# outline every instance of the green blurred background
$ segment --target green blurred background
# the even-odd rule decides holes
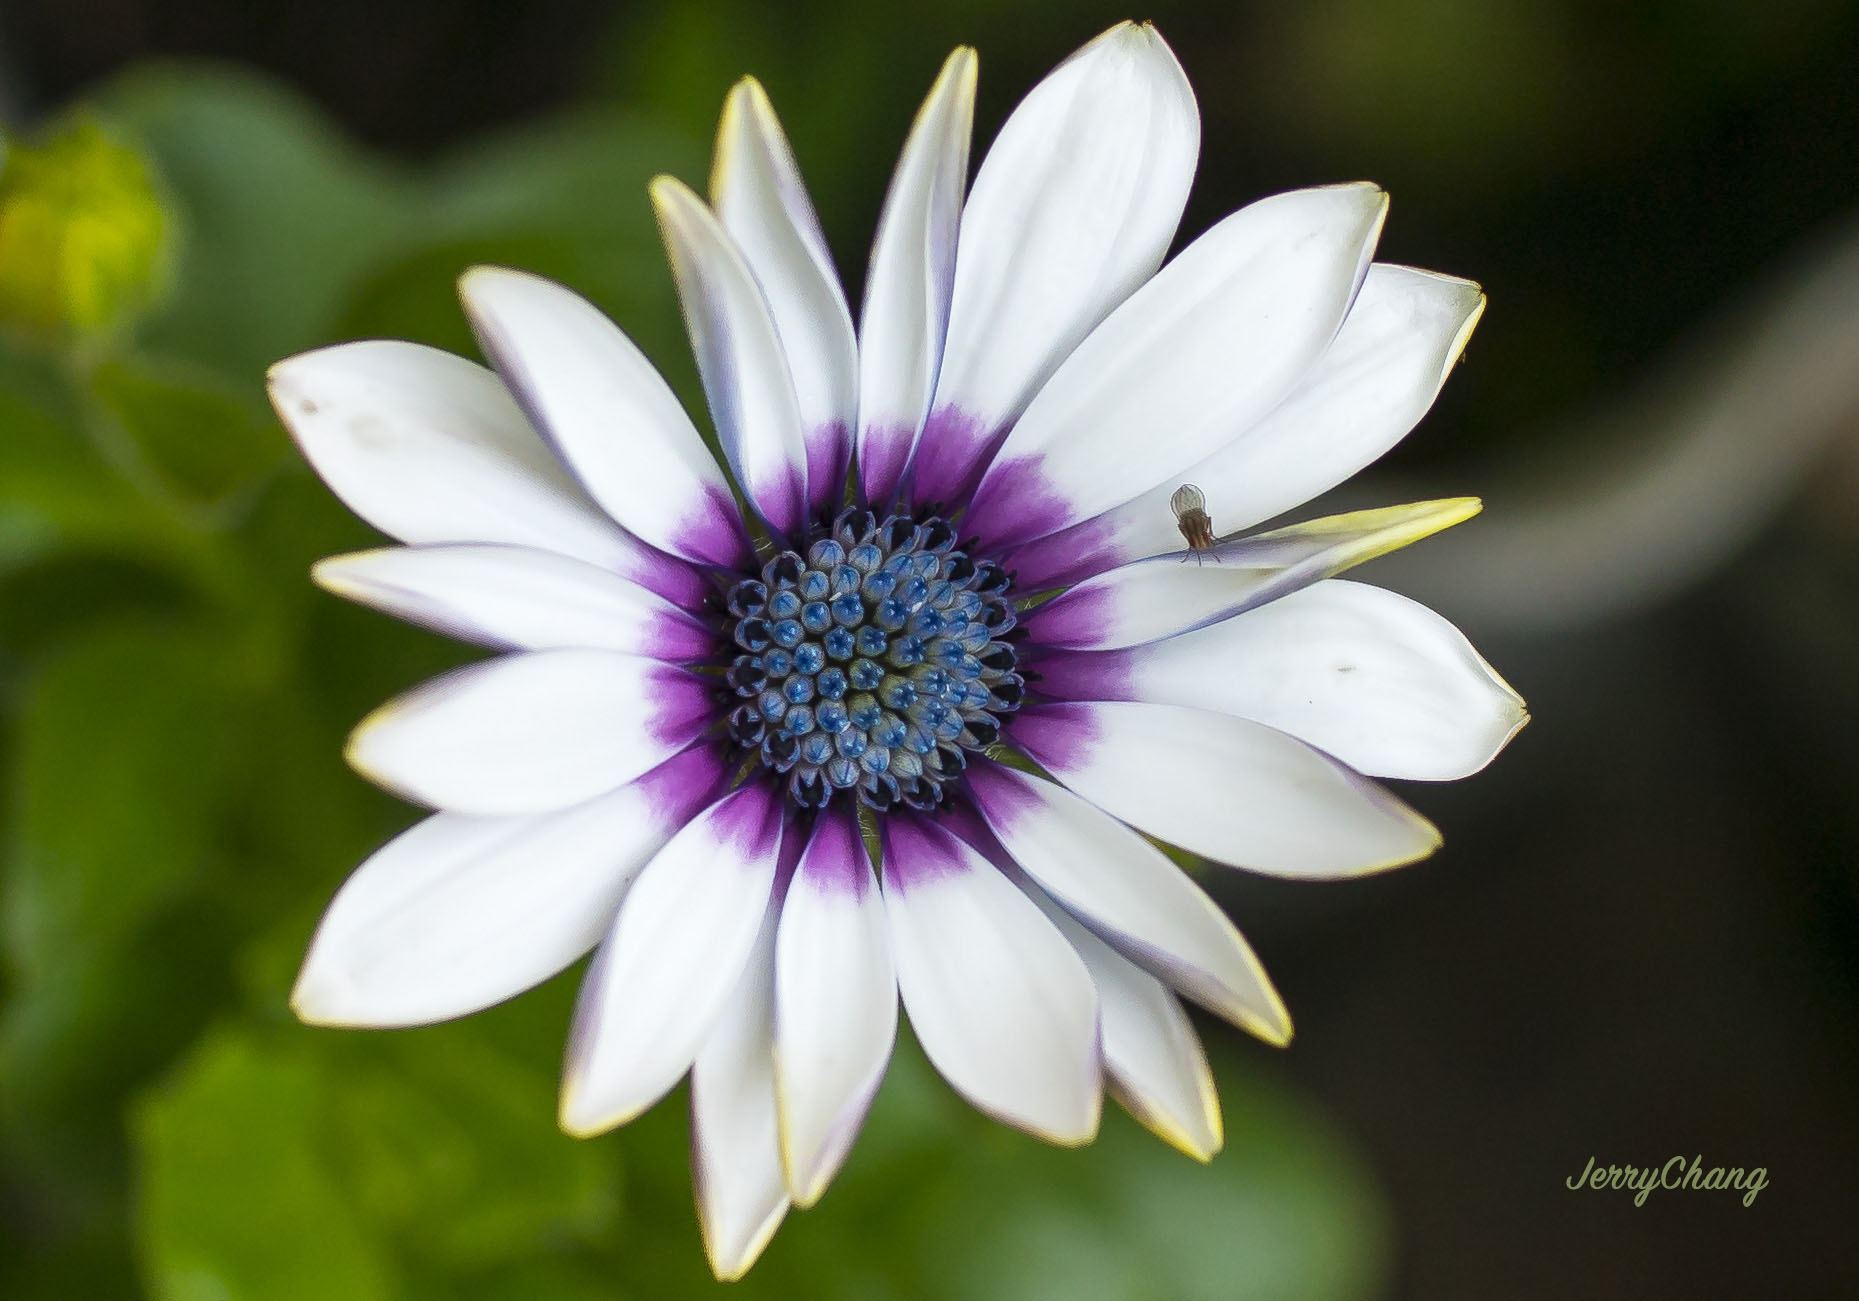
[[[1830,0],[1486,3],[1464,0],[1102,4],[614,4],[591,0],[7,0],[0,12],[0,109],[11,144],[0,201],[0,1297],[245,1301],[670,1297],[712,1294],[690,1206],[683,1093],[615,1136],[579,1143],[556,1133],[552,1099],[575,973],[465,1024],[385,1035],[306,1030],[284,1000],[318,911],[353,864],[414,815],[341,767],[345,730],[380,699],[467,656],[458,647],[314,592],[307,565],[371,539],[302,468],[262,400],[266,364],[328,340],[390,334],[472,351],[451,284],[474,261],[524,265],[586,291],[639,340],[695,408],[697,391],[643,186],[659,170],[701,182],[720,98],[742,72],[762,77],[789,129],[855,301],[875,210],[914,106],[953,44],[981,50],[978,147],[1045,69],[1117,18],[1153,18],[1195,82],[1206,131],[1187,235],[1256,195],[1296,185],[1371,177],[1395,199],[1381,255],[1483,281],[1492,307],[1433,416],[1362,490],[1388,500],[1412,484],[1488,496],[1462,547],[1398,572],[1461,624],[1530,701],[1537,720],[1486,775],[1408,794],[1448,835],[1435,861],[1342,888],[1209,876],[1275,974],[1301,1031],[1281,1054],[1204,1023],[1227,1111],[1228,1150],[1203,1169],[1113,1115],[1094,1149],[1056,1152],[974,1116],[905,1043],[849,1168],[818,1209],[789,1217],[741,1297],[1506,1298],[1859,1295],[1851,1181],[1859,1162],[1859,747],[1859,272],[1859,9]],[[1569,1193],[1585,1162],[1652,1164],[1680,1152],[1770,1171],[1762,1197]],[[1504,546],[1507,513],[1572,546]],[[1645,554],[1658,581],[1621,584]],[[1641,506],[1624,529],[1597,506]]]

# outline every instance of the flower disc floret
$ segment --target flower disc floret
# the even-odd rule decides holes
[[[879,517],[867,509],[842,511],[804,550],[785,550],[764,564],[759,577],[740,580],[727,592],[725,633],[736,650],[725,679],[738,703],[728,717],[732,740],[782,781],[789,797],[802,808],[822,808],[841,790],[874,809],[939,807],[972,753],[994,744],[1002,723],[1023,701],[1024,685],[1008,635],[1016,627],[1007,574],[995,562],[976,562],[957,546],[956,532],[941,518]]]

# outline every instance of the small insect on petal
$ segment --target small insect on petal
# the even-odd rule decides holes
[[[1171,495],[1170,504],[1180,531],[1187,543],[1190,551],[1196,554],[1197,563],[1201,563],[1201,553],[1211,551],[1215,543],[1211,519],[1205,508],[1205,499],[1201,490],[1193,484],[1183,484]]]

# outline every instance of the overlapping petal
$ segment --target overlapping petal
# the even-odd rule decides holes
[[[636,346],[592,304],[559,284],[522,271],[478,266],[460,278],[460,296],[483,348],[529,416],[597,502],[635,536],[667,552],[704,564],[733,565],[748,557],[748,545],[726,480],[672,391]]]
[[[964,46],[950,55],[916,118],[887,192],[872,250],[859,332],[859,403],[857,449],[860,476],[867,500],[880,505],[895,497],[928,411],[942,358],[954,275],[962,198],[966,184],[977,65],[974,51]]]
[[[314,580],[328,591],[466,641],[506,649],[594,648],[644,655],[679,663],[713,654],[715,635],[687,610],[606,569],[551,552],[507,545],[453,544],[378,549],[326,558],[312,569]]]
[[[660,175],[649,187],[675,280],[691,344],[719,440],[739,484],[758,513],[778,535],[791,535],[805,522],[808,505],[808,452],[788,359],[767,299],[728,231],[697,195],[675,178]]]
[[[1200,1161],[1209,1161],[1225,1143],[1219,1101],[1205,1053],[1184,1008],[1162,981],[1136,965],[1082,923],[1048,900],[1043,909],[1084,963],[1098,993],[1104,1062],[1109,1090],[1137,1120],[1169,1144]]]
[[[1297,506],[1349,477],[1393,447],[1427,413],[1483,311],[1485,296],[1473,282],[1381,262],[1372,265],[1337,336],[1298,387],[1271,412],[1178,477],[1203,489],[1217,533],[1234,533]],[[1134,559],[1176,550],[1183,544],[1167,502],[1177,483],[1172,479],[1097,517],[1021,548],[1013,558],[1022,582],[1036,588],[1070,581]]]
[[[534,430],[496,374],[472,362],[424,345],[392,340],[370,340],[341,344],[298,355],[272,367],[267,382],[276,411],[317,473],[355,514],[394,538],[413,544],[503,543],[549,550],[611,569],[675,601],[700,599],[705,587],[696,572],[628,536],[586,494]]]
[[[789,886],[781,917],[775,957],[776,1019],[775,1065],[781,1121],[781,1148],[788,1189],[796,1204],[808,1207],[819,1199],[846,1157],[888,1065],[896,1034],[898,997],[883,898],[852,813],[835,810],[819,820]]]
[[[1081,650],[1108,650],[1154,642],[1232,617],[1467,520],[1483,508],[1477,498],[1457,498],[1345,513],[1219,544],[1210,551],[1157,556],[1133,562],[1084,580],[1035,609],[1025,621],[1030,637],[1041,646]]]
[[[1078,796],[1042,779],[990,762],[970,769],[970,790],[987,823],[1013,860],[1048,894],[1124,952],[1218,1014],[1266,1040],[1280,1045],[1290,1038],[1290,1019],[1257,958],[1227,916],[1172,862],[1144,838]]]
[[[755,943],[736,983],[691,1066],[693,1181],[704,1247],[714,1275],[721,1281],[735,1281],[747,1272],[775,1233],[791,1204],[782,1178],[773,1074],[774,956],[778,900],[770,899]]]
[[[1092,328],[1157,270],[1174,235],[1191,184],[1199,145],[1199,120],[1192,90],[1171,51],[1152,26],[1125,22],[1104,33],[1069,58],[1021,100],[988,150],[963,210],[948,333],[930,421],[912,466],[912,496],[919,502],[964,500],[995,450],[1038,389]]]
[[[583,985],[568,1052],[560,1106],[560,1123],[567,1132],[583,1137],[623,1124],[657,1101],[689,1069],[736,989],[755,949],[774,888],[782,833],[779,795],[752,784],[723,797],[684,827],[639,874]]]
[[[423,1024],[472,1013],[528,989],[582,956],[598,941],[639,869],[720,789],[727,772],[718,754],[700,746],[676,756],[636,781],[580,806],[549,814],[497,818],[438,813],[398,836],[364,862],[345,882],[322,919],[292,994],[292,1008],[305,1022],[324,1025],[399,1026]]]
[[[1180,706],[1125,702],[1043,704],[1024,711],[1014,724],[1013,739],[1057,779],[1101,809],[1144,832],[1219,862],[1275,875],[1304,878],[1350,877],[1399,866],[1432,853],[1441,841],[1432,825],[1388,792],[1291,736],[1250,720]]]
[[[849,310],[821,228],[785,135],[761,85],[752,77],[741,80],[728,95],[718,130],[710,188],[711,205],[741,251],[765,295],[788,362],[806,440],[809,494],[813,508],[837,507],[847,476],[858,393],[858,351]]]
[[[1013,546],[1084,521],[1162,483],[1205,458],[1284,399],[1317,361],[1338,331],[1367,267],[1386,211],[1386,195],[1374,185],[1353,184],[1289,192],[1257,201],[1213,226],[1110,314],[1066,359],[1029,405],[977,487],[966,525],[996,546]]]
[[[1291,734],[1368,775],[1423,780],[1449,780],[1469,775],[1487,765],[1528,719],[1523,702],[1450,622],[1421,604],[1381,588],[1331,578],[1201,630],[1124,651],[1053,654],[1040,661],[1040,691],[1051,697],[1076,700],[1133,700],[1197,706],[1249,718]]]
[[[377,709],[354,730],[346,753],[352,766],[378,784],[431,807],[484,815],[520,814],[566,808],[629,782],[688,745],[710,722],[709,689],[700,677],[657,661],[609,651],[573,649],[521,653],[466,666],[427,683]]]
[[[978,1109],[1054,1143],[1079,1146],[1095,1136],[1102,1106],[1096,991],[1078,954],[1030,900],[978,852],[938,827],[891,818],[885,826],[883,892],[900,992],[918,1040],[943,1077]]]

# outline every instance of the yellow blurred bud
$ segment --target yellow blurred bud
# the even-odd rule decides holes
[[[45,341],[64,342],[106,334],[120,327],[154,299],[162,279],[167,220],[149,167],[138,153],[110,138],[96,123],[81,119],[56,128],[35,142],[12,142],[0,158],[0,329]]]

